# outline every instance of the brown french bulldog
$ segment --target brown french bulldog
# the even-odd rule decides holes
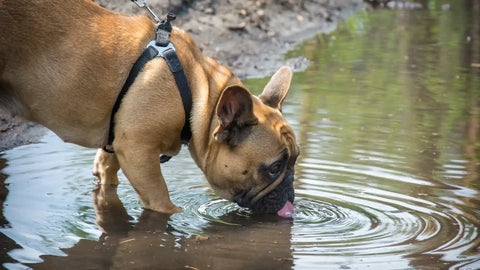
[[[149,42],[155,39],[156,26],[145,16],[123,14],[105,9],[89,0],[0,0],[0,104],[7,112],[44,125],[66,141],[86,147],[102,147],[106,145],[112,108],[133,64]],[[189,83],[193,101],[190,122],[192,136],[189,142],[189,152],[218,195],[260,213],[277,213],[286,216],[293,211],[293,183],[294,165],[298,152],[294,133],[281,114],[281,105],[289,89],[292,73],[289,68],[283,67],[273,76],[259,97],[253,96],[230,70],[202,54],[188,34],[174,27],[170,36]],[[115,138],[113,142],[114,154],[98,150],[93,170],[103,184],[118,184],[117,171],[121,168],[138,194],[145,208],[167,213],[182,211],[171,202],[158,160],[159,154],[176,155],[181,147],[180,134],[186,120],[181,98],[172,74],[164,59],[158,56],[146,64],[126,94],[115,117]]]

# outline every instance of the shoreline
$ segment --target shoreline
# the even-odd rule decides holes
[[[280,67],[284,65],[290,66],[295,71],[304,70],[308,65],[308,61],[304,58],[282,59],[284,54],[305,40],[319,33],[327,33],[333,31],[339,23],[345,20],[354,13],[369,6],[362,0],[304,0],[300,1],[288,0],[269,0],[245,1],[239,0],[219,1],[211,0],[169,1],[149,0],[149,6],[160,16],[171,10],[177,13],[177,18],[172,24],[189,33],[205,55],[210,56],[221,64],[228,67],[241,79],[256,77],[264,77],[270,75]],[[0,111],[0,153],[18,146],[39,142],[42,136],[47,132],[46,128],[38,124],[22,120],[17,117],[13,117]],[[145,14],[145,11],[130,1],[110,0],[94,0],[100,5],[112,10],[133,14]]]

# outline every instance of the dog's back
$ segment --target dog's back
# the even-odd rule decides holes
[[[86,7],[80,7],[81,1],[35,0],[31,1],[21,0],[0,0],[0,105],[10,113],[28,118],[30,117],[26,99],[35,95],[35,89],[45,89],[44,85],[55,85],[55,81],[59,81],[58,70],[56,70],[56,62],[68,61],[68,59],[60,58],[55,52],[61,43],[67,38],[68,28],[72,27],[68,19],[70,13],[74,18],[76,9]]]
[[[108,124],[109,116],[117,95],[121,88],[131,66],[155,32],[155,26],[144,16],[123,14],[105,9],[89,0],[0,0],[0,107],[7,112],[44,125],[65,140],[89,147],[95,147],[102,144]]]

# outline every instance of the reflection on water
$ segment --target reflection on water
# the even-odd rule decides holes
[[[292,220],[258,216],[216,197],[185,151],[165,165],[163,170],[174,202],[186,211],[169,217],[142,210],[137,196],[123,176],[117,190],[110,188],[97,189],[90,171],[95,151],[60,142],[52,133],[47,135],[42,144],[19,147],[5,153],[6,167],[2,169],[9,193],[3,205],[0,257],[6,268],[19,268],[23,265],[43,269],[63,267],[82,268],[245,269],[480,269],[480,183],[479,179],[480,79],[480,2],[467,0],[450,2],[450,10],[441,10],[442,1],[422,1],[429,9],[413,11],[379,11],[357,14],[332,34],[317,36],[290,53],[289,57],[306,56],[312,64],[305,72],[295,74],[291,91],[284,107],[284,113],[296,131],[301,151],[296,170],[296,214]],[[261,79],[244,82],[257,92],[265,82]]]

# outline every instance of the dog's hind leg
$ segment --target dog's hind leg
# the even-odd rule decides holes
[[[95,157],[93,172],[93,175],[97,177],[102,185],[118,185],[119,183],[117,173],[120,167],[117,157],[115,153],[109,153],[99,148]]]

